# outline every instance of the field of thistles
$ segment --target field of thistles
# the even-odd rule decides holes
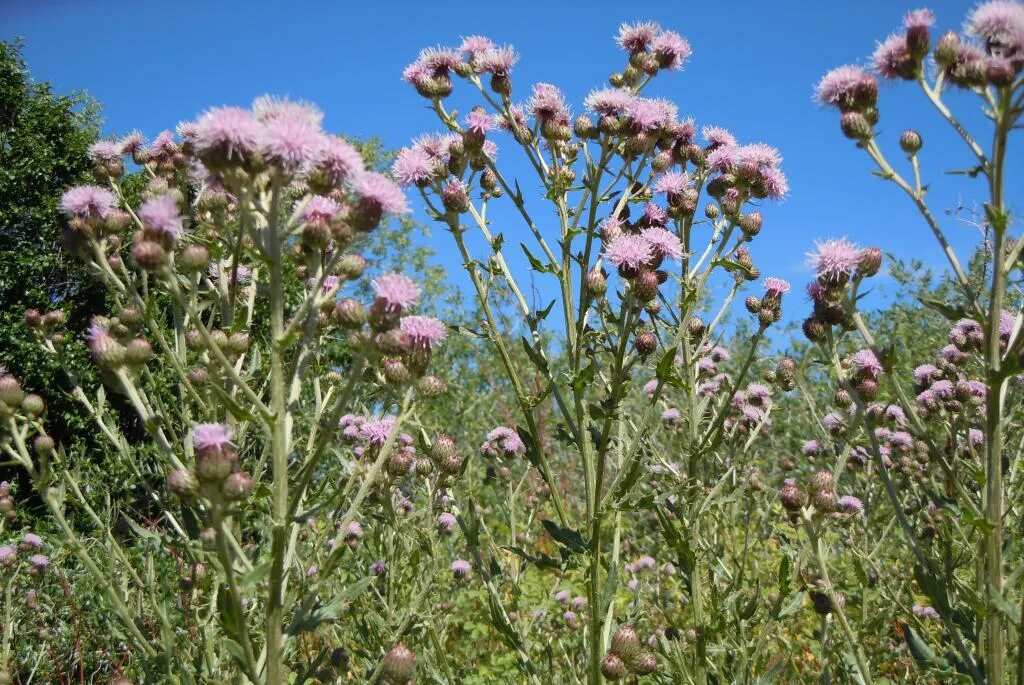
[[[1022,248],[1011,170],[1024,106],[1024,6],[1016,0],[989,0],[944,33],[930,9],[909,11],[892,34],[844,67],[822,63],[814,116],[835,118],[835,151],[852,147],[891,203],[906,202],[915,219],[899,229],[933,243],[944,261],[935,274],[824,224],[818,240],[790,247],[805,264],[806,284],[760,271],[762,245],[783,235],[768,209],[792,197],[782,149],[690,117],[686,105],[651,94],[655,84],[681,82],[694,51],[688,38],[653,21],[624,22],[610,41],[578,36],[613,55],[617,68],[577,103],[556,83],[519,79],[523,63],[545,61],[480,35],[440,36],[403,70],[407,117],[423,132],[393,152],[328,129],[323,111],[306,101],[267,95],[243,106],[215,104],[148,140],[139,133],[99,139],[70,108],[53,110],[79,137],[54,135],[81,166],[66,177],[11,165],[46,200],[54,259],[75,261],[67,283],[10,312],[11,350],[0,350],[0,604],[0,683],[383,683],[551,684],[1024,683],[1024,334]],[[965,172],[931,156],[915,121],[889,121],[886,106],[897,85],[917,96],[916,116],[963,148],[975,166]],[[953,246],[942,214],[969,207],[979,238],[966,254]],[[410,238],[428,226],[430,249],[453,255],[463,273],[447,282]],[[931,178],[949,172],[969,178],[972,200],[929,194]],[[28,83],[25,68],[4,44],[8,71]],[[3,147],[40,161],[49,155],[23,145]],[[869,307],[868,292],[885,286],[890,298]],[[50,93],[33,89],[37,112]]]

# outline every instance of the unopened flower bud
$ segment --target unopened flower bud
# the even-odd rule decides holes
[[[409,381],[411,375],[409,369],[401,359],[395,358],[388,358],[383,361],[381,371],[387,383],[394,386],[400,386]]]
[[[146,270],[154,270],[165,264],[167,259],[167,254],[163,247],[157,242],[146,240],[142,240],[134,245],[132,252],[132,256],[135,262],[142,268]]]
[[[179,469],[171,472],[167,478],[167,485],[169,490],[175,495],[182,498],[190,498],[195,496],[198,491],[199,484],[195,475],[190,471],[183,469]]]
[[[48,435],[39,435],[34,439],[33,444],[35,450],[37,454],[43,457],[48,456],[53,453],[55,446],[53,438]]]
[[[129,342],[125,349],[125,361],[128,365],[135,366],[141,366],[148,362],[153,356],[153,352],[151,344],[143,338],[135,338]]]
[[[923,142],[921,136],[916,130],[908,129],[901,134],[899,141],[900,146],[907,154],[915,154],[921,149]]]
[[[402,643],[398,643],[389,650],[385,656],[381,668],[381,675],[386,681],[395,685],[402,685],[411,678],[415,670],[416,658],[413,652]]]
[[[11,407],[18,407],[24,397],[24,393],[17,379],[13,376],[8,374],[0,377],[0,401]]]
[[[244,331],[237,331],[229,336],[226,342],[225,349],[229,354],[239,355],[243,354],[249,349],[250,343],[249,335]]]
[[[417,385],[419,392],[426,397],[436,397],[444,393],[447,387],[445,381],[437,376],[427,375],[420,379]]]
[[[635,336],[633,345],[638,354],[642,356],[646,356],[654,352],[657,348],[657,338],[651,331],[642,331]]]
[[[756,315],[762,308],[762,303],[761,299],[755,296],[747,296],[744,301],[744,305],[749,312]]]
[[[632,626],[626,625],[621,625],[612,636],[611,644],[610,648],[612,653],[617,655],[625,660],[630,660],[638,653],[641,647],[640,639],[636,631]]]
[[[628,673],[625,663],[617,654],[610,653],[603,658],[600,665],[601,671],[605,678],[610,681],[618,681],[625,677]]]
[[[692,316],[687,323],[687,329],[691,340],[696,341],[704,336],[706,329],[706,324],[698,316]]]
[[[651,652],[642,652],[633,659],[629,665],[633,672],[641,676],[653,673],[658,669],[658,664],[656,656]]]
[[[453,438],[447,435],[442,434],[435,439],[431,447],[431,457],[437,461],[442,460],[450,456],[457,454],[457,446]]]
[[[828,326],[818,318],[814,317],[809,317],[802,323],[802,330],[806,338],[812,342],[821,342],[825,340],[827,336]]]
[[[338,273],[351,281],[360,277],[368,266],[367,260],[359,254],[346,254],[339,260],[338,267]]]
[[[647,269],[641,271],[637,277],[632,281],[632,285],[636,298],[640,302],[647,302],[656,298],[658,293],[659,280],[657,274]]]
[[[221,491],[225,498],[230,501],[239,501],[247,499],[251,494],[253,490],[254,484],[250,475],[242,470],[228,475],[221,485]]]
[[[443,473],[450,475],[456,475],[460,472],[462,464],[462,458],[457,454],[452,454],[439,461],[438,466]]]
[[[840,120],[840,124],[843,134],[847,137],[854,140],[867,140],[873,136],[873,130],[871,124],[862,112],[852,111],[842,113]]]
[[[209,263],[210,257],[208,249],[201,245],[194,244],[186,247],[182,252],[178,260],[178,263],[182,271],[187,274],[195,274],[203,272],[207,267]]]
[[[807,502],[807,495],[791,481],[787,481],[783,486],[779,493],[780,500],[784,508],[791,512],[799,511]]]
[[[595,297],[599,297],[605,294],[607,290],[607,279],[601,269],[593,268],[588,273],[586,283],[588,291]]]
[[[458,179],[454,179],[444,186],[442,193],[442,200],[446,209],[452,212],[459,213],[464,213],[470,210],[470,200],[464,183]]]
[[[45,409],[45,403],[42,397],[36,394],[28,394],[23,399],[21,405],[21,409],[27,417],[28,416],[33,417],[41,415]]]
[[[761,213],[757,211],[742,214],[739,219],[739,225],[746,235],[750,236],[754,236],[758,234],[762,228],[763,220]]]
[[[575,120],[573,129],[576,136],[584,141],[598,137],[599,131],[593,122],[588,116],[582,114]]]
[[[936,45],[934,52],[934,58],[936,63],[943,67],[950,67],[955,63],[958,55],[960,44],[959,36],[954,31],[949,31],[941,36]]]

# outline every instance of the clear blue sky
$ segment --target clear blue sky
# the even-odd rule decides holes
[[[868,58],[876,42],[898,27],[904,12],[920,4],[888,0],[848,2],[706,2],[654,1],[636,4],[588,2],[445,3],[337,2],[127,2],[0,0],[0,24],[3,38],[25,37],[27,60],[35,79],[52,81],[58,91],[85,89],[103,104],[106,132],[118,133],[137,128],[150,136],[215,104],[247,104],[264,92],[309,100],[326,111],[326,129],[361,136],[376,135],[395,148],[436,127],[432,115],[399,74],[424,45],[456,44],[462,35],[479,33],[516,46],[523,56],[513,75],[518,95],[525,95],[536,80],[560,85],[579,112],[586,92],[598,86],[624,59],[611,40],[620,22],[650,18],[690,39],[695,53],[682,73],[658,77],[653,92],[673,99],[700,124],[719,124],[729,128],[744,142],[765,141],[780,148],[793,192],[783,204],[765,206],[765,229],[751,250],[763,273],[788,278],[800,289],[808,277],[804,255],[817,237],[842,236],[936,265],[944,264],[940,250],[904,196],[869,174],[869,159],[839,134],[836,114],[811,103],[811,88],[829,67]],[[881,127],[895,161],[897,135],[908,125],[924,134],[923,162],[936,214],[981,197],[981,185],[941,175],[941,168],[969,167],[967,149],[942,125],[913,85],[883,87]],[[959,27],[971,3],[944,1],[931,4],[942,30]],[[944,216],[951,242],[964,251],[977,240],[976,229]],[[953,96],[953,108],[973,126],[983,125],[972,98]],[[435,230],[433,241],[442,263],[457,268],[449,236]],[[787,308],[787,319],[806,312],[807,306],[795,298]],[[1019,174],[1008,185],[1019,210]],[[509,238],[521,229],[511,224],[495,227]]]

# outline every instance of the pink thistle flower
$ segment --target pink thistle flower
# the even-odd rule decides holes
[[[446,162],[449,156],[450,146],[460,137],[455,134],[445,135],[424,135],[413,141],[413,149],[419,149],[432,160]]]
[[[420,289],[412,279],[400,273],[388,273],[380,276],[371,282],[378,299],[382,301],[386,309],[391,312],[396,312],[410,308],[419,302]]]
[[[462,62],[460,54],[452,49],[440,47],[432,47],[421,50],[417,59],[408,69],[418,68],[421,74],[426,73],[435,77],[447,76],[449,72],[457,69]]]
[[[739,148],[737,152],[737,157],[740,164],[760,169],[767,167],[772,168],[777,167],[782,163],[782,158],[777,148],[763,143],[753,143]]]
[[[471,566],[469,562],[458,558],[457,560],[453,561],[450,567],[452,574],[457,578],[463,579],[469,576],[471,570]]]
[[[89,146],[88,151],[88,155],[92,160],[103,163],[113,162],[121,159],[122,155],[122,149],[120,144],[113,141],[102,140],[96,142]]]
[[[658,381],[656,379],[649,381],[644,385],[642,389],[644,393],[648,396],[653,396],[656,389],[658,385]]]
[[[717,366],[714,359],[710,357],[701,357],[697,362],[698,371],[704,374],[709,375],[715,374],[717,371]]]
[[[609,243],[606,247],[606,255],[610,263],[618,267],[623,267],[629,269],[638,269],[652,260],[654,255],[650,243],[638,235],[624,235]]]
[[[1016,319],[1016,315],[1006,310],[1002,310],[1000,314],[999,325],[999,335],[1004,338],[1008,338],[1011,334],[1015,326]]]
[[[279,98],[269,95],[265,95],[258,98],[253,102],[252,111],[258,121],[265,123],[280,119],[303,121],[318,131],[322,125],[324,113],[313,104],[300,101],[293,101],[286,98]]]
[[[569,120],[569,109],[565,103],[563,94],[556,86],[546,83],[538,83],[533,86],[533,94],[527,103],[527,107],[538,122],[543,123],[551,121],[561,124],[566,124]]]
[[[231,444],[233,432],[229,426],[219,423],[203,423],[195,426],[193,430],[193,446],[197,452],[208,452],[223,453]]]
[[[502,114],[499,118],[497,122],[498,127],[502,130],[510,132],[528,130],[526,110],[520,105],[511,105],[507,113]]]
[[[188,121],[181,121],[176,125],[175,130],[176,132],[182,139],[191,141],[196,137],[198,130],[196,122]]]
[[[711,147],[730,146],[737,146],[736,138],[727,130],[721,127],[709,126],[704,126],[701,131],[701,135]]]
[[[841,511],[847,514],[856,514],[863,511],[863,502],[858,498],[851,495],[846,495],[839,498],[838,502],[838,506]]]
[[[771,277],[765,279],[764,284],[767,295],[773,298],[778,299],[792,290],[790,283],[782,279]]]
[[[661,27],[655,22],[639,22],[632,24],[624,23],[620,25],[616,41],[621,48],[632,53],[645,51],[661,31]]]
[[[196,123],[195,138],[193,142],[197,155],[204,160],[212,158],[229,162],[245,162],[256,149],[262,133],[262,127],[250,111],[235,107],[213,108],[201,116]]]
[[[807,298],[809,301],[817,303],[822,301],[826,294],[826,290],[824,287],[819,281],[815,280],[807,284],[806,289]]]
[[[288,113],[280,113],[265,121],[260,136],[260,149],[266,159],[286,171],[295,171],[305,164],[313,162],[321,152],[325,143],[325,137],[318,127],[313,125],[306,116],[295,116]]]
[[[681,414],[679,409],[675,408],[670,408],[663,411],[661,417],[663,421],[668,422],[674,422],[680,419]]]
[[[822,423],[828,433],[835,433],[840,432],[845,428],[846,424],[845,420],[841,415],[836,412],[830,412],[822,418]]]
[[[495,161],[498,153],[498,146],[493,140],[485,140],[482,146],[482,152],[489,160]]]
[[[436,161],[421,147],[415,147],[408,148],[402,148],[398,153],[392,167],[392,173],[402,186],[409,186],[425,184],[429,183],[437,168]]]
[[[740,158],[740,147],[733,145],[719,145],[712,150],[707,156],[705,162],[708,168],[713,171],[724,172],[728,172],[734,170],[738,165]]]
[[[455,528],[457,524],[457,518],[452,514],[448,512],[442,512],[437,519],[438,527],[442,533],[451,533]]]
[[[120,149],[120,155],[132,155],[143,149],[145,140],[141,132],[137,131],[133,131],[122,138],[117,144]]]
[[[14,563],[17,556],[17,551],[12,545],[2,545],[0,548],[0,566],[9,566]]]
[[[1014,0],[991,0],[977,6],[967,19],[965,29],[968,34],[983,39],[991,46],[998,46],[1018,50],[1024,49],[1024,5]]]
[[[506,77],[510,74],[512,67],[519,61],[519,55],[512,46],[505,46],[498,48],[494,48],[475,55],[473,62],[474,69],[479,73],[489,73],[495,76]]]
[[[39,535],[29,532],[24,534],[22,541],[22,545],[27,549],[40,549],[43,545],[43,540]]]
[[[936,397],[943,399],[951,399],[954,395],[955,387],[953,383],[948,380],[942,379],[934,382],[929,389]]]
[[[664,225],[668,220],[668,214],[666,209],[652,202],[648,202],[644,208],[643,220],[650,225]]]
[[[816,242],[817,251],[808,255],[810,265],[815,268],[818,278],[825,282],[840,284],[844,283],[855,270],[859,262],[860,248],[844,238]]]
[[[692,49],[688,41],[678,34],[672,31],[665,31],[651,40],[651,49],[663,68],[681,70],[685,60],[691,56]]]
[[[472,35],[463,38],[461,43],[457,49],[461,53],[468,59],[472,59],[479,54],[493,49],[497,46],[488,38],[481,35]]]
[[[319,195],[310,197],[302,211],[301,217],[304,222],[309,223],[317,221],[330,222],[338,215],[341,210],[340,204],[331,198]]]
[[[783,200],[789,191],[788,179],[783,172],[779,169],[772,167],[770,168],[763,168],[760,172],[760,176],[758,182],[763,190],[766,197],[775,200]]]
[[[509,457],[525,453],[525,445],[516,431],[508,427],[496,427],[488,433],[486,440],[482,449],[485,453],[493,453],[496,449],[500,449],[504,456]]]
[[[406,197],[402,190],[395,182],[383,175],[375,172],[363,172],[355,176],[351,184],[353,189],[364,201],[368,201],[379,207],[382,212],[394,214],[403,214],[409,211]]]
[[[359,152],[351,143],[337,136],[322,136],[318,148],[312,161],[313,170],[323,174],[327,183],[332,186],[340,186],[344,181],[356,177],[364,171],[364,162]]]
[[[663,127],[669,127],[675,124],[678,111],[676,105],[665,99],[635,98],[626,108],[625,113],[633,126],[641,130],[650,131]]]
[[[136,214],[142,222],[147,231],[158,234],[172,241],[176,239],[182,230],[183,226],[183,220],[176,202],[171,195],[166,194],[149,199],[137,208]]]
[[[599,115],[606,116],[621,114],[636,97],[633,93],[626,89],[618,88],[606,88],[599,90],[594,90],[584,99],[584,105],[587,110]]]
[[[970,444],[976,447],[979,447],[983,445],[985,441],[984,433],[980,429],[974,428],[970,428],[968,432],[968,440]]]
[[[384,445],[396,426],[396,417],[389,416],[368,421],[360,426],[359,430],[361,439],[373,446],[380,447]]]
[[[910,11],[904,16],[903,23],[905,28],[909,30],[918,30],[931,28],[935,22],[935,17],[932,11],[926,8],[922,8]]]
[[[679,237],[672,232],[664,228],[656,227],[646,229],[640,233],[640,237],[650,248],[653,255],[664,258],[669,258],[677,261],[680,260],[683,254],[683,246]],[[608,260],[612,261],[610,255]]]
[[[179,147],[174,138],[174,134],[170,130],[165,130],[156,136],[147,151],[148,156],[152,159],[160,160],[168,158],[179,151]]]
[[[402,318],[400,322],[400,330],[408,336],[414,346],[430,349],[437,343],[445,339],[447,332],[444,323],[433,317],[415,315]]]
[[[877,380],[878,376],[883,372],[882,364],[872,350],[868,349],[863,349],[850,356],[847,360],[859,373],[865,375],[873,380]]]
[[[940,620],[940,615],[933,607],[929,606],[915,605],[911,608],[914,615],[923,620]]]
[[[815,97],[822,105],[832,105],[841,108],[852,107],[860,96],[866,91],[877,88],[874,78],[860,67],[853,65],[845,65],[827,72],[817,85],[815,91]]]
[[[657,178],[653,187],[655,193],[664,193],[671,198],[680,196],[692,185],[692,181],[686,172],[672,171],[668,171]]]
[[[33,566],[35,571],[40,572],[45,571],[50,565],[50,560],[44,555],[40,554],[36,554],[29,557],[29,563]]]
[[[771,390],[766,384],[755,382],[749,384],[746,389],[746,394],[749,400],[763,403],[771,399]]]
[[[806,456],[816,456],[820,455],[822,450],[821,445],[818,440],[810,440],[805,442],[802,447],[802,453]]]
[[[82,185],[72,187],[63,193],[59,205],[62,212],[69,216],[77,216],[83,218],[97,217],[106,218],[114,208],[115,202],[113,194],[107,189],[94,185]]]
[[[483,136],[495,127],[494,119],[481,108],[474,108],[465,116],[465,122],[468,130],[478,135]]]
[[[877,45],[871,59],[874,71],[884,78],[889,79],[906,78],[912,76],[913,61],[908,48],[905,35],[901,34],[893,34]]]

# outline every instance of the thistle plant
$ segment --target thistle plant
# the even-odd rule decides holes
[[[1022,571],[1019,535],[1005,533],[1021,503],[1017,463],[1010,450],[1019,438],[1015,388],[1021,364],[1021,314],[1017,287],[1023,241],[1014,232],[1006,195],[1010,137],[1024,111],[1024,5],[1011,0],[997,0],[979,5],[966,18],[963,35],[950,31],[932,40],[933,14],[919,9],[906,15],[903,29],[879,44],[872,57],[873,74],[857,66],[844,66],[827,73],[816,89],[820,103],[839,109],[842,132],[869,156],[877,176],[897,187],[915,205],[945,255],[959,291],[958,300],[935,305],[953,321],[948,344],[906,379],[893,374],[898,349],[879,344],[857,306],[865,280],[878,270],[881,252],[871,255],[842,240],[826,241],[813,256],[818,278],[808,289],[815,311],[804,323],[805,335],[818,345],[840,388],[836,395],[838,410],[825,417],[835,453],[844,462],[849,456],[867,456],[912,554],[917,583],[932,605],[914,613],[941,620],[940,656],[908,628],[907,639],[916,656],[930,668],[976,683],[1024,682],[1024,649],[1018,580]],[[898,145],[906,160],[902,171],[887,157],[877,126],[882,120],[878,78],[916,83],[927,103],[961,141],[971,165],[966,174],[984,185],[983,214],[977,221],[985,236],[971,270],[951,246],[927,195],[926,141],[912,128],[899,135]],[[959,121],[952,107],[975,99],[989,123],[988,144]],[[831,509],[813,502],[803,516]],[[869,679],[867,663],[861,663],[861,676]],[[843,349],[860,350],[844,358]]]
[[[101,585],[112,628],[125,653],[124,669],[147,682],[208,682],[297,683],[363,668],[376,681],[402,684],[412,676],[416,658],[401,641],[436,587],[430,560],[410,550],[435,547],[435,510],[459,473],[460,458],[453,440],[427,432],[417,413],[424,400],[444,392],[445,381],[429,373],[432,353],[448,333],[439,319],[414,313],[420,301],[420,287],[403,273],[378,274],[371,282],[376,297],[366,305],[353,297],[371,267],[357,250],[386,218],[407,212],[406,198],[395,182],[366,168],[354,146],[321,130],[322,114],[312,105],[265,97],[249,108],[218,107],[145,145],[138,134],[92,146],[97,184],[70,188],[60,202],[67,219],[66,245],[107,288],[112,311],[94,318],[86,342],[104,385],[87,388],[71,377],[72,392],[110,448],[112,462],[128,470],[143,497],[144,523],[110,506],[94,488],[104,475],[89,472],[47,434],[44,400],[25,391],[11,374],[0,378],[3,452],[26,471],[60,531],[59,546]],[[61,360],[78,343],[65,334],[61,312],[28,311],[24,317],[42,352]],[[364,546],[406,558],[394,590],[383,569],[355,555]],[[363,627],[354,646],[335,623],[350,610]],[[68,522],[68,510],[85,513],[86,532]],[[131,535],[113,534],[117,518],[130,521]],[[118,421],[117,411],[133,413],[136,421]],[[413,498],[427,503],[413,514]],[[164,576],[181,573],[180,586]]]
[[[403,76],[430,105],[444,132],[423,137],[399,152],[392,171],[401,183],[419,190],[429,214],[449,231],[477,296],[481,320],[464,328],[487,341],[500,357],[518,409],[515,426],[498,426],[487,435],[480,456],[498,462],[509,476],[509,545],[482,525],[472,489],[460,501],[460,519],[478,577],[487,586],[492,623],[514,651],[529,682],[540,682],[539,645],[547,640],[536,619],[508,608],[498,585],[506,577],[516,598],[521,563],[567,572],[582,565],[586,596],[563,616],[570,626],[583,623],[585,638],[566,656],[565,667],[592,684],[653,673],[659,662],[652,650],[617,647],[612,637],[624,630],[616,595],[627,511],[656,510],[675,552],[684,557],[697,653],[692,666],[695,683],[708,681],[709,589],[705,584],[712,561],[703,528],[725,489],[732,492],[745,469],[725,452],[752,440],[768,422],[771,388],[751,385],[750,370],[768,328],[779,319],[788,283],[770,277],[746,302],[756,329],[736,356],[734,376],[715,369],[727,352],[715,349],[734,299],[746,283],[761,278],[748,247],[763,227],[759,203],[783,198],[788,190],[778,151],[765,144],[740,145],[728,130],[680,119],[674,103],[644,95],[656,77],[680,70],[692,51],[686,39],[653,23],[623,24],[616,41],[628,56],[623,68],[609,77],[610,87],[592,92],[574,119],[560,89],[549,83],[534,84],[525,100],[511,77],[518,53],[478,35],[466,38],[457,49],[427,48]],[[496,204],[516,216],[528,267],[517,273],[510,265],[510,231],[498,231],[491,212]],[[499,165],[496,138],[503,135],[534,175],[529,193]],[[536,536],[537,527],[558,544],[559,559],[521,548]],[[515,506],[532,472],[543,482],[516,526]],[[555,293],[551,304],[539,310],[529,304],[526,278]],[[643,477],[652,467],[669,473],[648,497],[641,497]],[[793,368],[784,363],[774,381],[791,389]],[[726,295],[712,304],[711,285],[723,283]],[[514,303],[507,317],[499,306],[507,296]],[[662,441],[660,426],[671,432],[671,442]],[[669,444],[682,461],[663,453]],[[464,114],[451,103],[466,101]]]

